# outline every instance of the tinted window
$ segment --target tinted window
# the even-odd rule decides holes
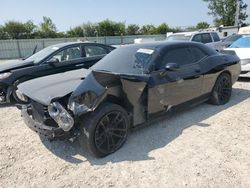
[[[62,51],[61,51],[52,57],[53,58],[55,58],[59,60],[59,62],[72,60],[76,59],[81,58],[81,52],[80,47],[70,47],[72,48],[68,48]]]
[[[243,36],[241,35],[232,35],[228,37],[223,40],[223,42],[233,42],[241,38]]]
[[[192,36],[188,36],[183,34],[184,35],[179,34],[177,35],[171,35],[165,40],[170,41],[189,41],[191,37]]]
[[[179,65],[179,66],[183,66],[189,64],[191,64],[195,62],[195,58],[193,56],[189,47],[184,47],[186,48],[178,48],[171,50],[169,50],[165,56],[164,56],[161,64],[159,69],[164,69],[166,64],[169,63],[175,63]]]
[[[200,49],[196,47],[190,47],[190,49],[192,52],[194,56],[195,62],[197,62],[201,60],[202,59],[208,55]]]
[[[203,34],[202,35],[202,43],[204,43],[204,44],[212,42],[212,39],[210,34],[209,33],[205,33]]]
[[[54,52],[59,49],[58,47],[54,46],[50,46],[46,48],[45,48],[38,52],[26,59],[28,61],[33,61],[34,63],[38,63],[45,58],[50,55]]]
[[[201,34],[198,34],[194,36],[192,40],[193,41],[202,43],[202,38]]]
[[[217,33],[211,33],[214,40],[216,42],[220,41],[220,39]]]
[[[143,74],[148,73],[149,67],[151,65],[152,57],[156,51],[152,48],[148,48],[130,47],[122,47],[113,51],[106,56],[93,66],[92,67],[91,69],[97,71],[102,71],[118,73],[122,74],[126,73],[127,74]]]
[[[108,52],[108,50],[102,47],[98,46],[85,46],[85,49],[86,57],[89,57],[101,55],[106,55]]]

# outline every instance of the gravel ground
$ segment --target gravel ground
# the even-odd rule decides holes
[[[250,187],[250,110],[250,79],[243,79],[235,84],[231,101],[226,106],[214,106],[207,104],[203,104],[188,110],[173,114],[164,120],[151,126],[131,133],[125,145],[117,152],[103,159],[96,159],[91,156],[75,142],[50,142],[40,139],[39,136],[26,127],[20,116],[20,112],[14,107],[0,107],[0,187],[116,187],[226,187]]]

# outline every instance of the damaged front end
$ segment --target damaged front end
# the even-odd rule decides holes
[[[136,125],[144,123],[147,119],[147,86],[148,76],[142,75],[124,75],[106,72],[94,71],[86,77],[84,81],[79,86],[71,95],[69,99],[68,108],[74,115],[76,122],[83,115],[93,111],[102,103],[106,102],[113,103],[117,104],[124,108],[131,116],[132,124]]]
[[[48,111],[50,116],[58,125],[61,128],[66,132],[71,130],[71,129],[74,125],[74,119],[72,115],[58,102],[53,102],[52,104],[48,106]]]
[[[57,95],[39,93],[42,96],[39,101],[28,92],[22,93],[28,86],[27,84],[20,87],[18,91],[20,98],[23,98],[20,96],[29,97],[30,104],[22,105],[22,115],[26,124],[27,124],[29,128],[51,140],[63,139],[76,137],[78,133],[77,127],[78,119],[81,115],[94,110],[98,106],[105,96],[107,89],[99,84],[94,77],[91,72],[84,80],[80,80],[80,83],[78,87],[69,93],[69,89],[64,89],[68,92],[58,92],[60,94]],[[58,87],[60,85],[54,85],[56,91],[56,86]],[[61,95],[64,93],[64,96]],[[29,96],[24,95],[28,94]]]
[[[148,77],[143,76],[123,75],[119,75],[111,73],[93,71],[85,77],[75,90],[62,97],[58,97],[54,96],[54,98],[50,99],[50,103],[45,102],[43,104],[32,99],[30,104],[25,106],[22,111],[26,124],[34,131],[47,137],[51,140],[70,138],[76,137],[79,133],[78,124],[82,116],[94,111],[104,102],[108,102],[115,103],[123,107],[130,115],[132,125],[137,125],[143,123],[147,120],[147,112],[146,114],[147,106],[147,90],[146,85]]]
[[[19,100],[23,102],[23,103],[16,106],[22,109],[22,113],[26,123],[30,128],[38,133],[47,137],[51,140],[69,138],[75,137],[77,133],[74,127],[75,123],[74,114],[72,111],[68,110],[67,106],[71,93],[82,83],[84,79],[91,72],[86,69],[79,69],[62,73],[39,78],[35,79],[19,84],[16,93]]]
[[[89,112],[94,111],[106,96],[107,92],[107,87],[104,87],[98,83],[94,77],[94,76],[91,72],[85,79],[82,83],[71,95],[69,99],[68,105],[68,109],[73,112],[74,115],[78,117]]]
[[[40,135],[45,137],[52,141],[53,140],[61,140],[68,139],[76,137],[77,133],[74,129],[74,120],[72,116],[59,102],[55,102],[48,106],[45,106],[41,104],[34,101],[30,101],[32,102],[28,105],[23,105],[21,110],[22,116],[26,125],[32,130],[39,134]]]

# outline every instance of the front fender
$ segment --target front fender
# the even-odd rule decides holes
[[[91,72],[84,80],[71,95],[69,99],[68,106],[69,109],[73,112],[75,116],[81,116],[81,115],[91,111],[94,111],[106,96],[107,94],[107,87],[103,87],[95,78]]]

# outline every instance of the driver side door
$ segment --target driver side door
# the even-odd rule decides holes
[[[77,64],[80,64],[84,59],[82,55],[81,49],[80,45],[76,45],[72,46],[69,46],[57,51],[53,54],[44,60],[44,62],[37,66],[33,73],[36,77],[44,76],[47,75],[54,74],[71,70],[77,69]],[[52,59],[57,60],[57,62],[50,63],[49,61],[53,60]]]
[[[152,72],[151,77],[151,82],[149,83],[148,96],[148,111],[149,117],[156,114],[167,111],[176,106],[189,101],[200,96],[201,92],[203,76],[201,74],[201,69],[198,61],[195,57],[192,50],[188,47],[180,47],[169,50],[164,53],[161,61],[160,66],[157,71]],[[178,65],[178,69],[173,71],[164,69],[168,63],[174,63]]]
[[[52,72],[56,73],[68,71],[80,68],[83,68],[83,66],[78,66],[81,65],[84,61],[84,59],[81,47],[80,45],[73,45],[75,46],[70,46],[66,48],[63,49],[52,56],[46,63],[52,70]],[[56,59],[59,61],[56,63],[51,63],[53,64],[47,63],[51,60],[50,59]]]

